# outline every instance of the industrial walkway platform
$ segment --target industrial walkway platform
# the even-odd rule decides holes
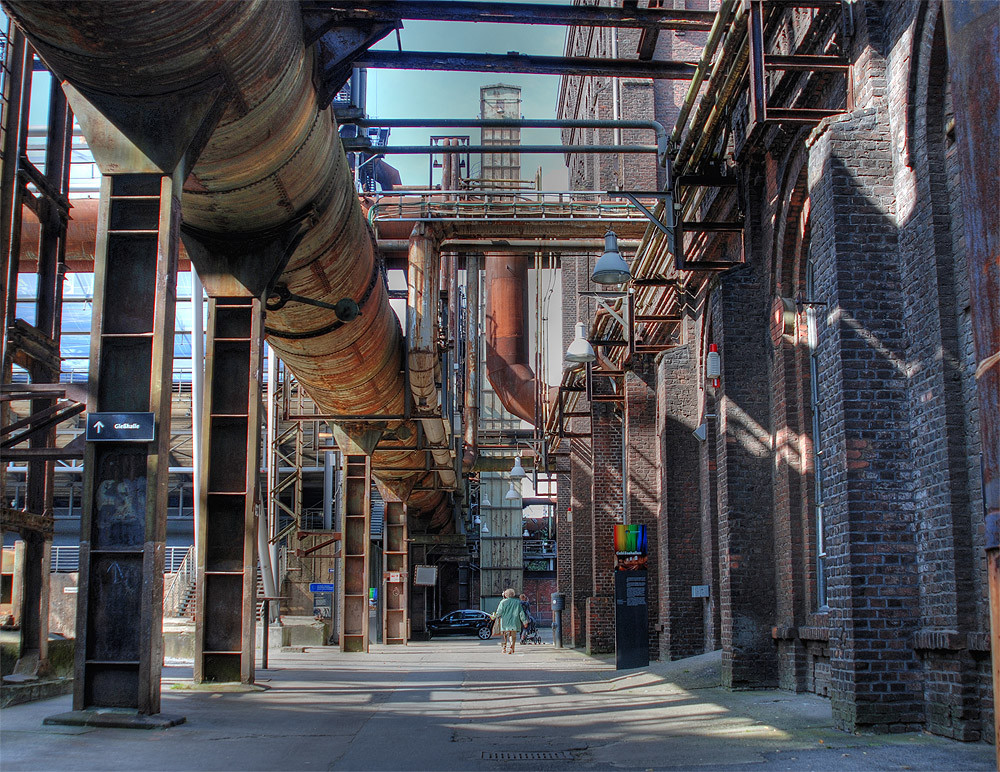
[[[0,764],[4,770],[241,770],[681,770],[991,770],[994,757],[992,745],[958,743],[924,734],[852,736],[833,729],[829,703],[820,697],[775,691],[729,693],[718,688],[719,653],[617,673],[611,661],[548,645],[519,647],[515,656],[502,656],[497,640],[440,639],[401,647],[373,646],[370,655],[348,654],[322,647],[272,655],[268,671],[258,671],[258,681],[267,690],[248,693],[193,692],[175,688],[191,678],[190,667],[166,668],[162,713],[187,717],[185,724],[165,730],[92,729],[42,725],[45,717],[71,709],[69,696],[0,710]]]

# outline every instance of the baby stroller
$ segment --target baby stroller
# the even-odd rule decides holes
[[[541,644],[542,642],[537,626],[533,617],[529,615],[528,618],[528,627],[522,628],[520,636],[520,643],[523,645],[530,644]]]

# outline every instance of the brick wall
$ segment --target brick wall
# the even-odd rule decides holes
[[[595,400],[591,405],[592,449],[593,455],[591,496],[593,511],[592,547],[593,553],[593,596],[587,607],[587,653],[607,653],[615,650],[614,625],[614,576],[615,560],[613,536],[613,525],[623,522],[623,439],[621,415],[615,410],[615,403]],[[594,392],[607,391],[606,378],[595,378]],[[610,619],[602,618],[603,613],[610,613]]]
[[[913,474],[908,462],[905,338],[901,322],[903,301],[892,196],[890,143],[883,126],[885,116],[872,106],[830,122],[810,146],[809,173],[813,235],[811,247],[819,293],[829,305],[826,324],[820,326],[820,418],[825,464],[825,503],[831,625],[831,696],[836,723],[849,731],[864,726],[918,726],[922,721],[917,662],[908,640],[918,628],[918,586],[911,486]]]
[[[645,525],[647,532],[647,588],[649,648],[651,659],[661,659],[660,615],[662,592],[660,568],[663,562],[659,529],[662,515],[662,495],[661,442],[657,424],[656,369],[650,357],[639,356],[625,377],[625,402],[627,493],[627,519],[628,524]]]
[[[971,645],[986,628],[986,589],[983,560],[980,452],[965,261],[955,133],[947,128],[953,113],[947,79],[947,55],[940,9],[936,3],[886,17],[893,46],[889,58],[889,110],[896,141],[892,146],[908,370],[907,388],[910,411],[910,448],[916,523],[917,560],[921,579],[919,654],[922,660],[925,719],[930,731],[959,739],[978,740],[991,723],[981,707],[977,661],[984,656]]]
[[[757,261],[724,275],[712,297],[713,340],[718,343],[722,364],[721,394],[716,395],[718,419],[717,456],[720,563],[721,637],[723,649],[723,684],[730,688],[760,688],[777,686],[777,662],[771,634],[775,611],[770,440],[768,390],[760,387],[769,381],[768,290],[763,266]]]
[[[663,631],[661,649],[663,658],[674,659],[705,652],[704,607],[712,599],[692,598],[692,586],[703,584],[701,494],[698,478],[700,462],[700,443],[692,434],[698,424],[698,372],[694,350],[695,343],[691,342],[661,354],[658,372],[658,430],[663,461],[663,512],[660,531],[660,565],[662,573],[660,597]]]

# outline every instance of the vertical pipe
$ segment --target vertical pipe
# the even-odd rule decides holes
[[[201,502],[198,493],[201,486],[202,432],[202,412],[204,404],[204,318],[203,287],[193,263],[190,269],[192,289],[191,293],[192,311],[192,402],[191,406],[193,450],[192,454],[193,518],[193,524],[198,523],[201,516]],[[199,553],[199,528],[193,527],[194,555]]]
[[[480,273],[481,253],[468,253],[466,260],[466,291],[467,305],[465,337],[466,341],[464,414],[465,448],[463,455],[463,469],[468,472],[472,469],[477,454],[479,414],[479,372],[480,344],[479,325],[480,299]]]
[[[276,542],[278,527],[278,511],[276,498],[279,494],[276,489],[277,477],[275,444],[277,439],[277,420],[278,358],[273,350],[267,345],[267,380],[266,397],[267,401],[266,416],[267,490],[267,537],[273,585],[276,591],[280,588],[280,582],[278,558],[278,548]],[[280,603],[271,611],[277,616],[280,612]]]
[[[620,96],[620,80],[616,77],[612,77],[613,120],[619,121],[621,117]],[[618,46],[618,30],[612,27],[609,31],[611,38],[611,58],[617,60],[619,55]],[[624,186],[624,154],[618,154],[618,173],[616,182],[620,186]],[[617,145],[621,145],[621,128],[615,127],[613,134],[613,144]]]
[[[272,500],[274,479],[272,472],[275,458],[274,450],[275,416],[274,385],[276,357],[265,342],[264,350],[267,363],[267,374],[265,420],[265,473],[264,504],[262,514],[257,520],[257,533],[258,555],[265,597],[274,598],[278,597],[276,547],[272,548],[270,541],[273,530],[274,505]],[[267,666],[268,627],[280,611],[280,601],[264,602],[263,631],[263,648],[262,665],[266,670]]]
[[[323,530],[333,530],[333,510],[334,478],[333,451],[326,450],[323,455],[324,478],[323,481]]]

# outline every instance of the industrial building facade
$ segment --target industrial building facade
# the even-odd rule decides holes
[[[676,315],[646,329],[669,328],[663,353],[633,356],[614,386],[617,402],[593,402],[572,424],[570,467],[560,488],[560,587],[572,600],[572,641],[595,652],[613,649],[610,525],[644,522],[657,536],[650,554],[650,654],[673,659],[722,648],[725,683],[735,689],[771,687],[829,695],[837,721],[844,729],[921,729],[968,741],[992,736],[989,624],[980,428],[958,151],[964,133],[956,126],[941,3],[892,2],[765,8],[760,24],[766,55],[789,69],[766,69],[767,117],[749,89],[726,92],[727,74],[746,62],[755,3],[733,11],[708,86],[716,110],[690,123],[679,152],[708,139],[701,162],[674,157],[675,180],[692,186],[682,214],[692,222],[684,249],[687,261],[731,261],[742,240],[742,262],[697,285],[667,261],[663,278],[678,282],[662,292]],[[568,117],[642,116],[674,126],[684,91],[671,83],[565,77],[559,110]],[[570,158],[572,188],[647,190],[657,181],[654,163],[630,165],[612,155]],[[609,49],[635,50],[637,33],[590,35],[574,30],[566,54],[599,56]],[[580,281],[594,266],[585,259],[577,271],[564,260],[564,334],[570,343]],[[656,55],[674,59],[703,50],[705,33],[661,33]],[[742,233],[696,229],[699,221],[742,223]],[[792,55],[814,56],[815,71],[790,69]],[[705,372],[710,348],[717,349],[722,368],[715,379]],[[610,347],[600,369],[614,370],[625,359]],[[819,59],[837,55],[850,66],[819,70]],[[609,314],[590,307],[595,337]],[[997,83],[985,107],[995,111]]]
[[[195,532],[190,564],[195,683],[254,682],[257,625],[268,625],[274,604],[308,614],[316,593],[329,593],[336,641],[346,653],[426,637],[431,616],[477,603],[491,611],[509,583],[565,595],[564,642],[597,655],[616,649],[616,525],[645,526],[649,657],[670,660],[722,649],[723,685],[732,689],[779,688],[828,696],[839,727],[849,731],[928,731],[963,741],[994,740],[989,576],[1000,580],[998,506],[997,47],[983,65],[974,53],[998,36],[997,3],[741,0],[529,6],[524,22],[568,26],[562,58],[368,50],[405,20],[508,21],[499,3],[73,3],[3,0],[15,27],[6,57],[2,231],[5,254],[4,452],[24,466],[3,470],[20,494],[3,512],[5,531],[23,536],[22,657],[27,667],[44,665],[56,462],[78,458],[81,535],[74,714],[119,707],[145,720],[158,714],[171,473],[183,473]],[[363,97],[366,67],[560,73],[556,120],[524,120],[515,86],[484,86],[479,119],[429,123],[367,116]],[[93,265],[89,358],[83,387],[62,377],[60,338],[67,245],[81,243]],[[206,286],[207,326],[190,334],[192,360],[207,364],[189,402],[174,395],[179,260]],[[520,173],[521,129],[560,128],[571,192],[526,187]],[[164,429],[181,403],[198,426],[181,454],[168,430],[137,442],[82,435],[76,416],[149,414]],[[560,275],[565,367],[548,376],[537,296],[531,351],[528,291]],[[54,72],[44,164],[27,158],[27,98],[35,66]],[[100,205],[71,203],[68,183],[74,114],[100,171]],[[392,191],[400,175],[381,158],[394,152],[428,154],[437,189]],[[428,148],[385,146],[390,127],[440,126]],[[17,274],[31,270],[35,316],[20,319]],[[480,129],[481,146],[452,130]],[[192,274],[191,312],[203,306]],[[528,506],[555,513],[531,523]]]

